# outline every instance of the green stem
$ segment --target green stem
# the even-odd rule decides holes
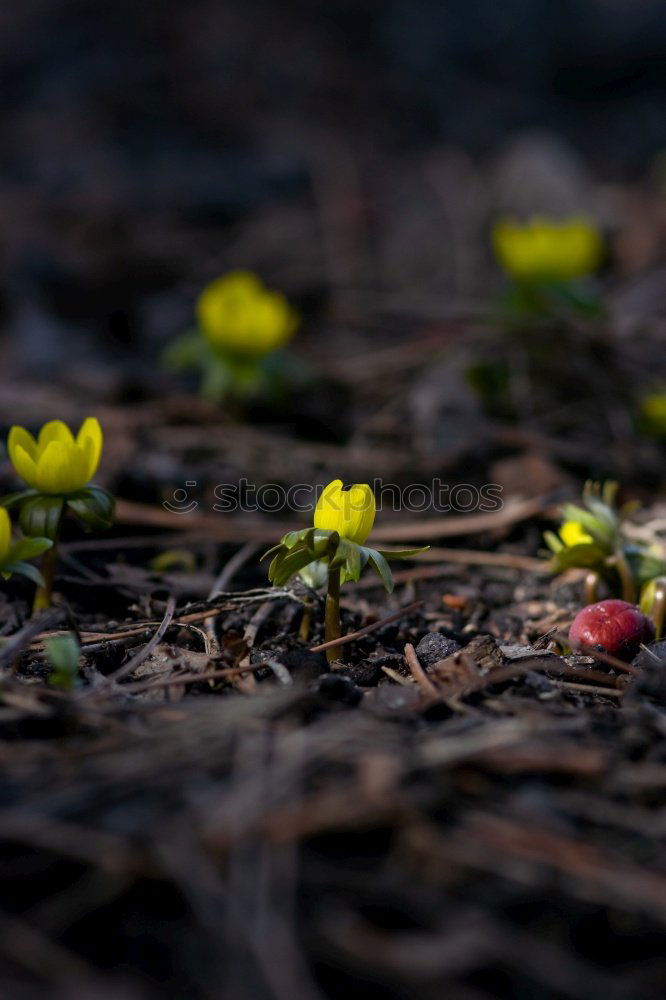
[[[628,562],[623,552],[619,551],[607,560],[610,565],[614,565],[617,570],[621,582],[623,599],[629,603],[635,603],[637,594],[636,582],[632,573]]]
[[[584,585],[584,597],[586,604],[592,604],[597,602],[599,598],[599,591],[600,575],[595,571],[587,572]]]
[[[312,604],[308,601],[304,606],[303,614],[299,628],[298,636],[301,641],[305,643],[307,642],[309,638],[312,615]]]
[[[52,547],[43,554],[41,571],[45,583],[45,587],[38,587],[36,591],[33,606],[33,614],[50,607],[52,600],[52,595],[58,551],[58,544],[56,538]]]
[[[340,567],[329,567],[328,576],[328,589],[325,606],[325,641],[331,641],[340,637],[340,610],[339,606],[340,588]],[[326,650],[327,659],[329,663],[337,661],[338,655],[338,647],[333,647]]]
[[[666,579],[658,578],[655,585],[655,591],[653,607],[652,606],[651,616],[655,626],[656,639],[661,639],[664,631],[664,623],[666,615]]]

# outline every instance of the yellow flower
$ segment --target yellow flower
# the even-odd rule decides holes
[[[523,224],[507,219],[499,220],[493,227],[492,240],[495,253],[500,265],[514,278],[520,281],[547,280],[569,280],[593,273],[600,265],[603,249],[603,241],[598,228],[591,222],[583,218],[574,217],[561,222],[535,217]]]
[[[8,453],[15,470],[28,485],[42,493],[58,495],[72,493],[84,487],[94,475],[98,467],[101,455],[103,440],[102,430],[96,417],[88,417],[82,424],[75,439],[66,424],[59,420],[50,421],[41,428],[37,440],[23,427],[13,426],[10,431],[8,441]]]
[[[341,537],[363,546],[372,529],[376,511],[375,499],[370,486],[366,484],[356,484],[347,489],[343,489],[342,480],[335,480],[326,486],[317,503],[314,513],[314,526],[319,529],[337,531]]]
[[[9,515],[5,507],[0,507],[0,567],[7,561],[12,542],[11,533],[11,523]]]
[[[594,540],[590,534],[586,532],[583,526],[580,522],[570,520],[563,523],[559,531],[560,537],[567,547],[572,547],[576,545],[587,544],[592,543]]]
[[[645,396],[641,403],[641,413],[648,430],[654,434],[666,434],[666,391],[651,393]]]
[[[220,351],[249,358],[259,358],[280,348],[292,338],[300,319],[283,294],[267,289],[256,275],[243,271],[234,271],[208,284],[199,297],[196,307],[197,318],[202,331],[213,347]]]

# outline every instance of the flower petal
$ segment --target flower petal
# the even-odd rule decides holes
[[[74,444],[73,436],[68,426],[62,420],[53,420],[46,423],[41,429],[38,436],[38,450],[39,454],[53,441],[60,442],[67,444]]]
[[[21,443],[15,443],[10,451],[10,457],[14,468],[19,477],[23,479],[27,485],[34,488],[38,488],[38,477],[36,461],[33,458],[24,448]]]
[[[241,309],[256,296],[261,293],[261,283],[255,274],[243,271],[234,271],[209,283],[202,292],[196,304],[196,313],[198,321],[204,333],[214,338],[218,335],[223,336],[229,314]]]
[[[5,507],[0,507],[0,566],[4,563],[8,555],[11,543],[11,522],[8,512]]]
[[[374,523],[376,507],[373,493],[368,484],[355,484],[345,491],[341,480],[334,480],[323,491],[316,506],[314,514],[314,527],[323,530],[335,530],[343,537],[358,544],[363,544],[369,535]]]
[[[8,438],[7,448],[10,459],[14,464],[14,452],[19,445],[30,457],[34,459],[37,453],[37,443],[32,435],[22,426],[15,425],[11,427]]]
[[[99,465],[103,444],[103,433],[97,417],[88,417],[83,422],[76,438],[76,444],[83,453],[86,466],[86,483],[95,475]]]
[[[342,491],[342,480],[338,479],[331,482],[325,487],[316,504],[313,520],[314,527],[321,530],[331,530],[340,531],[342,520],[342,503],[340,498]]]
[[[559,534],[562,540],[567,547],[572,547],[576,545],[592,543],[594,540],[590,534],[586,531],[581,523],[573,520],[568,520],[562,524]]]
[[[355,484],[342,495],[346,498],[346,524],[345,537],[360,545],[364,544],[371,531],[374,524],[376,509],[375,499],[369,484]]]
[[[258,358],[275,350],[288,341],[298,326],[299,318],[282,293],[267,290],[256,275],[243,271],[234,271],[212,282],[204,289],[195,308],[202,333],[217,350],[250,358]]]
[[[65,494],[76,491],[86,484],[87,480],[86,476],[87,470],[86,459],[82,451],[74,445],[68,445],[62,441],[52,439],[40,456],[37,468],[37,488],[47,494]]]

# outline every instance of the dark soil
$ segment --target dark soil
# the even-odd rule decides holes
[[[536,0],[505,4],[513,26],[499,26],[496,4],[151,2],[104,5],[28,0],[1,14],[0,74],[6,106],[1,134],[0,429],[98,415],[106,438],[98,482],[118,498],[116,523],[108,533],[85,535],[73,521],[64,526],[53,610],[31,620],[32,584],[0,580],[0,996],[9,1000],[333,1000],[360,992],[369,1000],[661,1000],[666,982],[666,672],[663,643],[623,667],[603,656],[570,655],[559,639],[584,601],[580,575],[553,580],[544,564],[542,533],[587,479],[618,478],[623,499],[643,502],[638,521],[664,533],[664,441],[640,419],[641,398],[666,386],[664,283],[663,115],[664,21],[659,3],[647,0],[629,31],[623,4],[564,4],[555,18]],[[323,651],[322,597],[297,584],[270,589],[260,555],[309,514],[215,511],[219,485],[320,484],[336,479],[410,486],[502,487],[501,510],[381,511],[375,533],[389,543],[430,544],[427,556],[398,566],[390,598],[372,576],[343,588],[343,634],[362,631],[329,664]],[[158,361],[165,347],[192,324],[193,301],[205,282],[232,267],[250,267],[297,305],[304,322],[291,348],[300,382],[286,398],[218,408],[198,398],[196,380],[167,373]],[[498,306],[503,280],[489,250],[489,226],[504,212],[594,215],[604,232],[608,252],[598,284],[605,315],[509,323]],[[69,692],[54,684],[43,639],[74,630],[83,646],[79,674]],[[18,488],[8,460],[1,462],[0,492]]]

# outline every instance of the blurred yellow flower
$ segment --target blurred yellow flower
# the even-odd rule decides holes
[[[335,480],[328,484],[323,491],[317,503],[314,513],[314,527],[322,530],[337,531],[341,538],[347,539],[359,545],[364,544],[372,529],[375,520],[376,506],[374,496],[368,484],[356,484],[345,490],[341,480]]]
[[[586,532],[583,526],[580,522],[570,520],[563,523],[559,532],[560,537],[567,547],[572,547],[578,545],[592,543],[594,540],[590,534]]]
[[[291,339],[297,328],[299,321],[298,313],[292,308],[283,294],[266,288],[257,276],[249,272],[239,270],[231,272],[209,283],[199,297],[196,307],[197,318],[202,332],[214,348],[222,352],[248,358],[259,358],[280,348]]]
[[[98,467],[101,455],[103,440],[102,430],[96,417],[88,417],[83,422],[75,439],[67,425],[59,420],[50,421],[41,428],[37,440],[23,427],[13,425],[8,436],[8,453],[15,471],[29,486],[45,494],[62,495],[75,492],[83,488],[93,477]]]
[[[11,523],[9,515],[5,507],[0,507],[0,566],[4,564],[8,559],[9,554],[12,543],[11,532]]]
[[[509,219],[501,219],[493,226],[492,241],[495,254],[502,268],[518,281],[568,280],[584,276],[598,270],[603,252],[603,240],[597,227],[587,219],[574,217],[563,221],[554,221],[539,217],[535,217],[523,224]]]
[[[655,434],[666,435],[666,391],[654,392],[647,395],[641,400],[641,414],[647,427],[650,432]]]

